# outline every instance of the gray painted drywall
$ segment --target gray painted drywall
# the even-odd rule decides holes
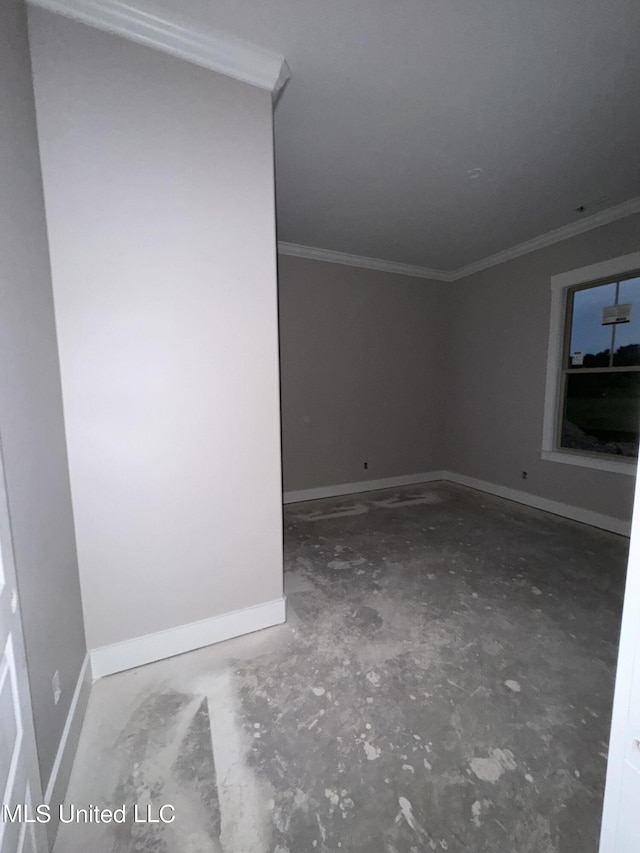
[[[272,112],[271,94],[142,46],[33,8],[30,27],[68,439],[72,491],[88,644],[93,649],[278,599],[282,596],[281,486]]]
[[[279,259],[284,479],[285,492],[401,475],[446,470],[622,519],[630,519],[634,484],[633,477],[540,460],[550,312],[550,276],[638,250],[640,243],[640,216],[633,216],[450,284],[445,284],[287,256]]]
[[[50,271],[27,33],[26,11],[22,0],[8,0],[0,4],[0,186],[1,309],[0,314],[0,422],[22,618],[42,786],[46,788],[85,653],[85,644],[68,473]],[[58,705],[54,705],[51,676],[58,668],[63,692]]]
[[[443,366],[444,333],[441,318],[442,297],[447,286],[438,282],[282,255],[279,264],[284,490],[288,491],[432,471],[440,467],[442,434]]]
[[[448,381],[445,467],[455,472],[626,520],[631,517],[634,477],[541,460],[542,434],[552,275],[633,252],[640,248],[640,216],[636,215],[476,274],[451,285],[447,302]],[[521,479],[522,470],[529,472],[526,482]]]

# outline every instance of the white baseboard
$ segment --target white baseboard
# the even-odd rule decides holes
[[[451,472],[444,472],[444,479],[449,481],[554,514],[583,523],[628,537],[630,533],[631,522],[627,521],[571,505],[534,495],[530,493],[498,485],[482,480]]]
[[[538,509],[628,537],[630,533],[631,522],[542,497],[526,492],[494,484],[486,481],[447,471],[435,471],[412,475],[405,475],[389,478],[314,488],[304,490],[283,492],[283,504],[289,504],[407,485],[415,485],[437,481],[446,481],[465,486]]]
[[[94,679],[150,663],[280,624],[286,622],[286,596],[273,601],[181,626],[95,649],[91,651],[91,662]]]
[[[287,504],[310,501],[319,499],[409,485],[416,485],[445,479],[445,472],[436,471],[410,475],[403,475],[380,479],[363,481],[301,490],[284,492],[283,497],[283,503]]]

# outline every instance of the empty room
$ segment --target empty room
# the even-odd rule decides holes
[[[638,0],[459,0],[298,0],[5,0],[0,9],[0,348],[0,853],[466,853],[638,853],[640,844],[640,516],[634,510],[640,425],[640,59]]]

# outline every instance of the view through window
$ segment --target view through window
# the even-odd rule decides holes
[[[562,413],[559,441],[561,447],[570,450],[627,457],[637,457],[640,426],[640,273],[625,278],[569,289],[567,297],[567,320],[561,385]]]

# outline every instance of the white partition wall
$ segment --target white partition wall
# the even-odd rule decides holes
[[[97,676],[283,621],[281,495],[276,261],[271,93],[151,48],[32,7],[30,29],[70,463],[71,480],[87,638]]]

